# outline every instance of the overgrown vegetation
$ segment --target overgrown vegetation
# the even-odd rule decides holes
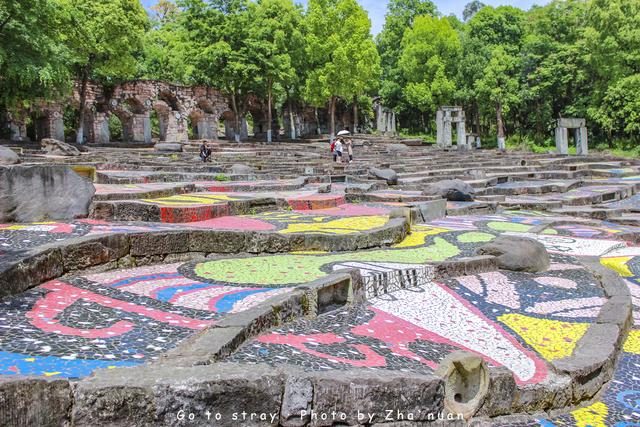
[[[506,136],[508,144],[543,150],[549,147],[557,117],[585,117],[589,123],[591,143],[618,153],[637,154],[640,128],[640,0],[559,0],[525,11],[509,6],[491,7],[474,0],[464,8],[464,22],[453,16],[442,16],[430,0],[390,0],[383,30],[374,40],[366,11],[354,0],[308,0],[306,8],[283,0],[159,0],[148,16],[138,0],[6,0],[0,4],[0,114],[18,110],[43,97],[51,98],[68,94],[74,79],[81,89],[89,78],[108,85],[129,78],[159,79],[184,84],[206,84],[222,89],[236,115],[235,129],[239,135],[240,118],[246,116],[252,94],[264,101],[270,114],[286,105],[301,104],[328,108],[333,125],[336,105],[352,107],[352,125],[357,127],[362,111],[374,95],[381,95],[385,105],[396,110],[400,128],[407,134],[422,135],[428,140],[435,132],[433,119],[438,105],[461,104],[467,113],[468,129],[482,136],[484,146],[493,145],[497,136]],[[75,115],[78,141],[84,136],[79,114]]]

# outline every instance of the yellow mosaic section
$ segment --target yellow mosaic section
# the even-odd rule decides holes
[[[607,427],[606,420],[608,413],[608,409],[606,404],[602,402],[597,402],[587,407],[576,410],[572,412],[573,417],[575,418],[577,427]]]
[[[284,234],[293,233],[314,233],[337,234],[350,234],[381,227],[388,222],[388,216],[360,216],[358,217],[351,217],[341,218],[325,222],[307,223],[289,223],[287,227],[279,232]]]
[[[626,263],[632,259],[632,257],[612,257],[608,258],[601,258],[601,264],[617,272],[620,276],[625,277],[631,277],[634,275],[626,264]]]
[[[160,205],[169,206],[179,206],[198,205],[209,204],[228,201],[239,200],[238,198],[222,194],[188,194],[184,195],[176,195],[153,199],[142,199],[143,201]]]
[[[590,325],[586,323],[573,323],[547,319],[541,319],[514,313],[500,316],[498,320],[506,325],[518,334],[545,359],[549,361],[566,357],[572,354],[577,342],[584,334]]]
[[[426,226],[413,226],[410,234],[401,242],[393,246],[395,248],[404,248],[420,246],[424,245],[428,236],[435,235],[445,232],[450,231],[443,228],[432,227]]]
[[[631,330],[629,333],[627,338],[623,347],[624,352],[632,353],[640,355],[640,330]]]

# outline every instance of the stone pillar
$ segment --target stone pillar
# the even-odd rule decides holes
[[[12,122],[8,122],[8,126],[10,138],[11,141],[23,141],[27,139],[26,124],[22,123]]]
[[[217,139],[217,131],[218,123],[217,116],[213,114],[206,114],[196,123],[198,138],[201,139]]]
[[[444,120],[443,111],[439,109],[436,114],[436,125],[437,135],[436,140],[437,146],[442,147],[440,148],[444,147]]]
[[[225,137],[230,140],[233,140],[235,137],[235,133],[233,120],[229,119],[225,119],[224,121],[225,133]]]
[[[240,134],[241,140],[246,140],[248,137],[248,123],[246,119],[246,117],[243,117],[241,121],[241,136]]]
[[[376,128],[379,133],[384,134],[385,130],[385,119],[382,106],[381,104],[377,104],[376,109]]]
[[[582,127],[575,129],[576,151],[576,155],[588,155],[588,136],[586,127]]]
[[[93,140],[89,141],[93,143],[106,144],[110,142],[109,121],[108,114],[101,112],[96,112],[93,116],[89,134]]]
[[[464,120],[457,122],[457,144],[459,149],[462,145],[466,148],[471,148],[471,144],[467,144],[467,142],[465,124]]]
[[[444,127],[443,125],[444,133],[444,146],[449,148],[452,144],[452,128],[451,115],[450,111],[446,111],[445,113],[444,120]]]
[[[58,111],[50,111],[47,117],[47,122],[46,137],[52,138],[60,141],[64,141],[64,124],[63,120],[62,113]]]
[[[555,131],[556,148],[558,154],[567,155],[568,153],[568,130],[563,127],[557,127]]]
[[[506,151],[506,145],[505,138],[499,138],[497,139],[498,145],[498,149],[501,151]]]
[[[395,112],[391,112],[391,130],[394,136],[397,134],[396,123],[396,117]]]
[[[180,113],[176,111],[171,111],[166,117],[166,130],[165,137],[164,141],[171,142],[184,142],[188,141],[188,133],[186,128],[186,124]]]
[[[130,141],[138,143],[151,143],[151,130],[150,113],[143,113],[141,114],[134,114],[131,119],[130,132]]]
[[[481,140],[480,136],[477,136],[475,141],[476,145],[476,148],[481,148]]]
[[[469,149],[473,148],[475,144],[475,136],[471,134],[466,136],[466,144]]]

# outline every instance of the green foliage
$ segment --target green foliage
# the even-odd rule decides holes
[[[429,0],[390,0],[384,26],[382,32],[377,36],[376,41],[380,56],[383,75],[380,92],[386,105],[392,108],[403,107],[403,89],[405,85],[398,63],[402,53],[401,44],[406,29],[411,27],[417,16],[437,16],[436,6]]]
[[[3,0],[0,4],[0,111],[22,106],[37,98],[52,97],[71,87],[70,72],[67,65],[69,51],[64,43],[65,39],[63,28],[69,23],[69,9],[55,0]]]
[[[231,179],[231,178],[223,174],[219,174],[214,177],[214,179],[215,181],[222,182],[230,181]]]
[[[467,21],[477,14],[480,10],[486,6],[486,5],[479,0],[472,0],[472,1],[465,5],[465,7],[463,11],[463,17],[464,21]]]
[[[138,0],[58,0],[68,8],[71,18],[71,24],[67,29],[68,45],[71,51],[71,60],[79,78],[86,72],[89,78],[101,80],[125,79],[134,77],[138,67],[136,55],[142,50],[144,34],[148,24],[147,14]]]
[[[123,126],[121,120],[114,114],[109,115],[108,125],[110,137],[110,140],[117,141],[122,141],[123,137]]]
[[[306,9],[290,0],[159,0],[146,13],[139,0],[4,0],[0,2],[0,116],[36,107],[34,101],[68,95],[73,81],[85,83],[93,79],[108,85],[129,78],[157,79],[183,84],[206,84],[223,90],[234,113],[236,132],[254,99],[269,105],[268,111],[282,113],[283,104],[329,106],[334,119],[335,104],[356,107],[364,117],[372,117],[370,96],[381,95],[385,105],[396,110],[401,128],[412,134],[432,134],[435,108],[446,103],[464,106],[470,126],[490,146],[494,135],[506,135],[508,143],[536,150],[549,144],[558,117],[586,117],[590,128],[590,140],[621,153],[636,153],[640,134],[640,0],[556,0],[526,12],[510,6],[491,7],[474,0],[465,6],[463,23],[454,16],[442,17],[431,0],[390,0],[383,30],[373,43],[370,20],[356,0],[308,0]],[[77,140],[82,141],[82,113],[70,109],[63,114],[67,134],[71,134],[74,119],[77,123]],[[158,128],[157,117],[151,116],[155,135]]]
[[[399,66],[407,84],[403,90],[403,94],[408,104],[422,112],[429,111],[435,112],[438,106],[451,103],[455,89],[455,82],[451,77],[454,73],[456,64],[461,52],[461,46],[459,37],[446,18],[436,18],[427,15],[416,17],[412,28],[407,29],[402,40],[402,54],[399,61]]]
[[[333,133],[335,104],[338,97],[350,99],[367,91],[376,89],[381,72],[379,55],[370,33],[371,23],[365,10],[354,0],[310,0],[306,17],[308,29],[306,40],[306,53],[310,69],[305,85],[305,99],[313,105],[321,106],[330,101],[331,118],[331,133]]]

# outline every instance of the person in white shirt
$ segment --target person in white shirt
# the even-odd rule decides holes
[[[337,157],[335,162],[341,163],[342,161],[343,143],[342,145],[343,140],[340,136],[335,142],[334,148],[334,152]]]

